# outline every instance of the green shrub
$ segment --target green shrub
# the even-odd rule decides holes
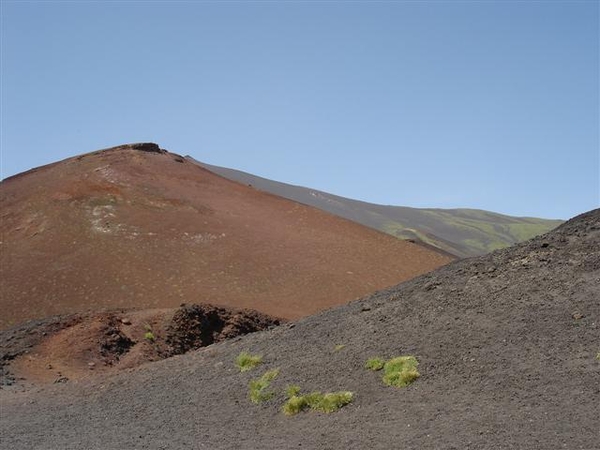
[[[413,356],[401,356],[388,360],[383,367],[384,372],[383,381],[388,385],[398,387],[404,387],[410,384],[417,379],[420,375],[417,369],[418,363],[417,359]]]
[[[298,413],[304,409],[308,406],[305,396],[294,395],[287,400],[283,407],[283,411],[285,415],[294,415]]]
[[[289,385],[286,389],[286,395],[289,399],[290,398],[299,394],[301,389],[300,386],[296,385]]]
[[[242,373],[243,372],[248,371],[252,369],[262,363],[262,356],[258,355],[252,355],[247,352],[241,352],[236,359],[235,363]]]
[[[308,408],[312,410],[328,413],[336,411],[352,401],[353,397],[353,392],[344,391],[328,393],[314,392],[304,395],[299,394],[300,388],[297,386],[289,386],[286,392],[289,398],[282,408],[285,415],[294,415]]]
[[[271,399],[275,394],[272,392],[266,390],[269,386],[272,380],[273,380],[277,377],[279,373],[279,369],[274,369],[269,371],[268,371],[259,378],[251,380],[249,384],[249,394],[250,400],[254,403],[259,403]]]
[[[154,342],[156,338],[152,331],[148,331],[144,334],[144,338],[149,341],[152,342]]]
[[[353,393],[348,391],[341,391],[339,392],[327,393],[323,394],[317,393],[310,394],[307,399],[308,405],[314,410],[328,413],[336,411],[345,405],[350,403],[353,398]]]
[[[365,365],[365,368],[375,371],[378,371],[384,368],[385,362],[382,358],[378,357],[368,359]]]

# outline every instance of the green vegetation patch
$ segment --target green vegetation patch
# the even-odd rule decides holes
[[[272,381],[277,377],[279,373],[279,369],[273,369],[268,371],[259,378],[251,380],[249,384],[249,397],[252,402],[257,404],[270,399],[276,394],[271,391],[266,391]]]
[[[289,398],[299,395],[301,390],[300,386],[296,385],[289,385],[286,389],[286,396]]]
[[[300,395],[300,387],[295,385],[287,387],[286,391],[289,398],[282,408],[285,415],[294,415],[304,410],[309,409],[326,413],[331,413],[352,402],[354,396],[352,392],[346,391],[333,392],[329,393],[314,392],[304,395]]]
[[[283,407],[283,413],[288,416],[295,415],[307,408],[308,408],[308,404],[305,396],[298,395],[294,395],[287,400]]]
[[[368,370],[378,371],[384,368],[385,362],[382,358],[378,357],[374,357],[367,360],[365,364],[365,368],[370,369]]]
[[[240,370],[242,372],[249,371],[257,366],[262,363],[262,356],[258,355],[252,355],[249,353],[244,351],[239,354],[235,361],[236,365]]]
[[[560,225],[563,221],[553,220],[546,220],[530,219],[532,223],[521,223],[509,224],[508,227],[511,234],[518,241],[524,241],[545,233]]]
[[[309,394],[307,401],[310,408],[317,411],[328,413],[333,412],[350,403],[353,399],[353,393],[348,391],[338,391],[340,392],[325,393],[323,394],[316,392]]]
[[[403,387],[407,386],[421,376],[417,369],[418,363],[417,359],[413,356],[401,356],[388,360],[383,367],[384,372],[383,379],[384,383],[391,386],[399,387]]]
[[[144,323],[144,328],[146,331],[144,335],[144,339],[150,342],[155,342],[156,338],[155,334],[153,332],[152,327],[150,324],[146,323],[145,325]]]
[[[156,338],[153,332],[152,331],[148,331],[144,334],[144,338],[149,341],[152,342],[154,342]]]
[[[365,368],[371,370],[376,371],[383,370],[384,374],[382,378],[385,384],[397,387],[403,387],[407,386],[421,376],[417,369],[418,363],[417,359],[413,356],[399,356],[386,361],[380,357],[376,357],[368,359],[365,364]]]

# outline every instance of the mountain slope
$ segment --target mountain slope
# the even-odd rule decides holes
[[[2,281],[0,329],[24,320],[59,314],[106,308],[171,308],[183,303],[209,303],[254,309],[283,318],[298,318],[421,274],[448,262],[450,258],[417,245],[406,243],[310,207],[249,188],[220,177],[152,144],[122,146],[78,156],[3,180],[0,186],[1,235],[0,274]]]
[[[431,273],[363,299],[278,328],[212,346],[198,352],[144,366],[112,378],[51,387],[26,393],[0,391],[4,417],[0,425],[5,449],[57,449],[62,448],[111,449],[207,448],[214,449],[312,448],[433,449],[598,449],[600,389],[600,301],[600,209],[573,219],[552,232],[520,245],[477,258],[458,261]],[[304,412],[290,418],[280,413],[287,384],[299,384],[303,390],[346,390],[354,392],[354,402],[334,413]],[[365,360],[374,356],[391,357],[406,354],[417,356],[421,377],[404,389],[384,386],[380,374],[364,369]],[[275,367],[281,371],[270,387],[276,393],[273,399],[256,406],[248,400],[248,382]],[[235,358],[243,349],[264,356],[264,364],[253,371],[240,373],[233,364]]]
[[[518,243],[548,231],[560,225],[563,221],[532,218],[523,218],[508,216],[482,210],[466,209],[411,208],[407,207],[378,205],[346,198],[311,189],[278,182],[259,177],[243,172],[202,163],[187,155],[186,159],[195,162],[213,172],[240,183],[324,210],[339,216],[403,239],[411,239],[426,243],[459,257],[477,256]]]

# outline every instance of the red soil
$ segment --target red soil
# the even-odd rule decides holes
[[[0,379],[0,384],[12,384],[10,380],[21,380],[24,386],[72,381],[79,381],[100,375],[104,376],[136,367],[144,363],[182,354],[208,345],[280,324],[281,320],[250,310],[238,310],[207,305],[183,305],[179,309],[123,310],[87,315],[72,315],[60,320],[59,324],[36,323],[31,327],[27,326],[12,333],[3,335],[2,346],[3,355],[11,355],[5,365],[5,380]]]
[[[229,181],[175,155],[148,146],[123,146],[78,156],[4,180],[0,185],[0,276],[2,280],[0,330],[26,320],[61,314],[119,308],[171,308],[183,303],[207,303],[254,309],[274,316],[292,319],[303,317],[430,271],[450,261],[449,257],[412,243],[402,241],[312,208]]]

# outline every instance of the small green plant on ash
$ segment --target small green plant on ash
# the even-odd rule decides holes
[[[271,391],[266,391],[272,381],[277,377],[279,373],[279,369],[273,369],[268,371],[259,378],[251,380],[249,384],[249,397],[252,402],[257,404],[270,399],[276,394]]]
[[[403,387],[407,386],[417,379],[420,375],[417,369],[418,363],[417,359],[413,356],[401,356],[388,360],[383,367],[384,372],[383,381],[388,385],[398,387]]]
[[[337,351],[335,352],[342,350],[347,345],[343,344],[337,344],[336,346],[335,344],[334,351]]]
[[[300,387],[295,385],[287,387],[286,392],[288,399],[283,408],[284,415],[294,415],[308,408],[312,410],[328,413],[334,412],[353,401],[353,393],[348,391],[343,391],[327,393],[315,392],[304,395],[300,395]]]
[[[377,371],[383,369],[384,373],[383,378],[384,383],[391,386],[399,387],[403,387],[407,386],[417,379],[420,375],[417,369],[418,363],[417,359],[413,356],[399,356],[386,361],[380,357],[370,358],[365,364],[365,368],[370,370]]]
[[[329,413],[336,411],[345,405],[350,403],[353,398],[353,393],[348,391],[339,391],[341,392],[323,393],[317,392],[309,394],[307,400],[310,407],[313,410]]]
[[[243,351],[238,356],[235,361],[236,365],[240,370],[242,372],[249,371],[257,366],[262,363],[262,356],[258,355],[251,355],[250,353]]]
[[[385,362],[382,358],[378,357],[374,357],[367,360],[365,364],[365,368],[370,369],[368,370],[378,371],[384,368]]]
[[[286,397],[289,398],[293,397],[294,396],[298,396],[301,390],[300,386],[296,385],[288,385],[286,389]]]
[[[305,396],[294,395],[289,398],[286,402],[283,407],[283,413],[289,416],[297,414],[308,406]]]
[[[146,331],[143,338],[150,342],[154,342],[156,339],[156,338],[152,330],[152,328],[150,324],[146,323],[144,326],[144,328]]]

